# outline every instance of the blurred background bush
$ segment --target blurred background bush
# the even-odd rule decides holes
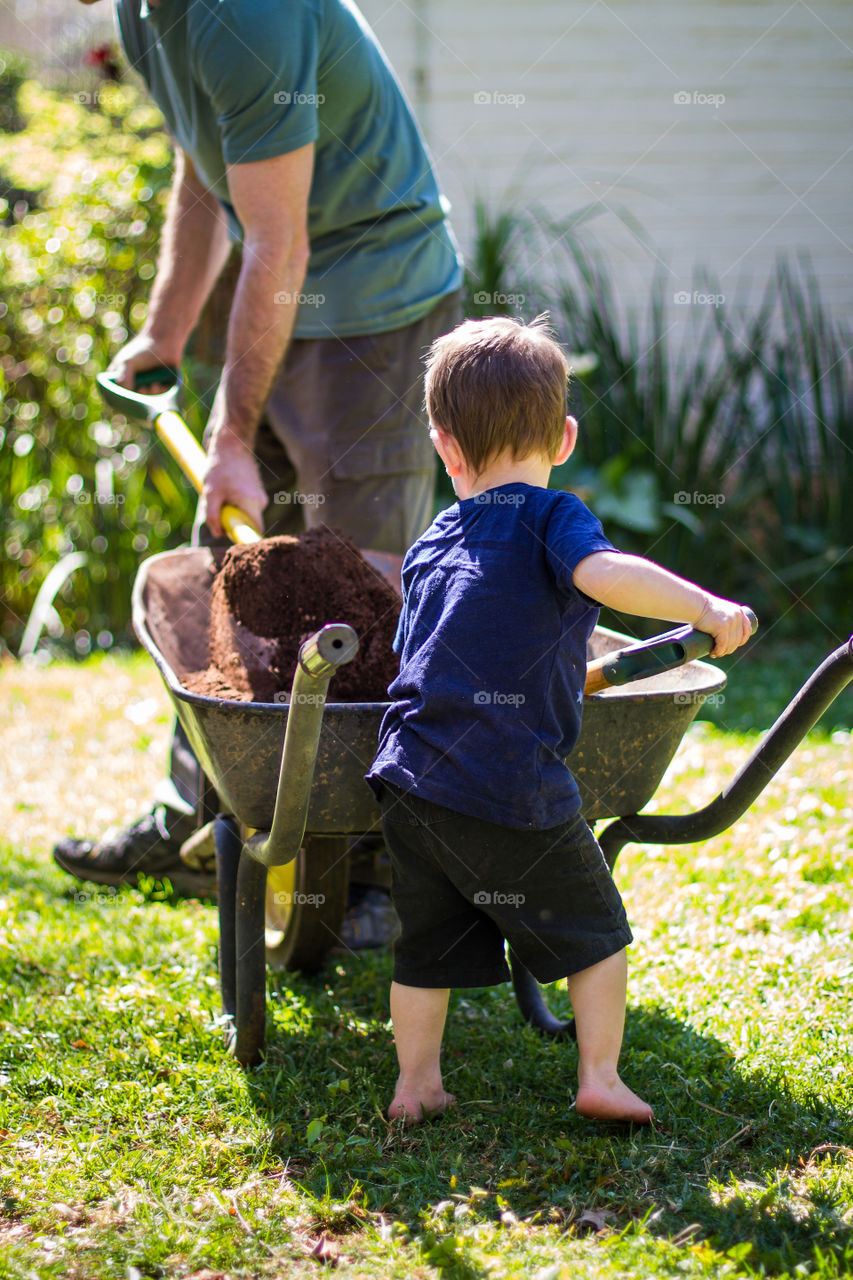
[[[824,309],[808,259],[780,260],[757,309],[746,309],[698,272],[676,327],[665,305],[665,276],[653,284],[646,316],[631,316],[620,304],[618,276],[594,243],[595,204],[559,224],[526,211],[477,209],[478,245],[467,270],[472,313],[534,314],[547,309],[559,337],[577,358],[570,407],[579,420],[579,443],[570,461],[552,473],[552,486],[572,489],[589,502],[621,549],[644,554],[722,594],[749,602],[779,633],[815,636],[822,645],[836,644],[853,630],[853,405],[853,332]],[[660,625],[612,619],[625,629],[649,633]],[[561,284],[549,290],[542,285],[542,262]]]
[[[850,330],[826,314],[807,262],[780,263],[757,312],[741,311],[735,301],[686,308],[677,332],[665,322],[663,278],[653,287],[646,317],[625,315],[612,269],[594,245],[595,204],[559,223],[504,203],[496,212],[479,203],[476,240],[467,273],[469,315],[504,313],[530,317],[547,308],[558,335],[578,358],[572,408],[582,426],[576,455],[552,477],[554,486],[576,489],[594,507],[619,546],[645,554],[723,594],[746,600],[788,634],[820,633],[824,641],[849,632],[853,582],[853,392]],[[119,81],[113,60],[93,61],[89,89],[46,88],[12,56],[0,59],[0,216],[5,224],[0,251],[0,613],[0,643],[16,653],[39,587],[53,566],[81,551],[86,558],[59,589],[44,651],[78,652],[130,643],[130,588],[140,559],[188,538],[195,502],[188,485],[142,427],[105,412],[94,382],[120,344],[144,322],[171,169],[171,149],[157,110],[135,85]],[[237,264],[232,262],[189,361],[186,416],[198,436],[215,377],[212,362]],[[439,469],[439,506],[453,499],[443,469]],[[697,276],[696,292],[716,297],[715,283]],[[542,262],[559,286],[543,285]]]
[[[129,590],[140,558],[184,539],[195,507],[190,492],[141,427],[106,413],[93,380],[119,346],[144,320],[171,169],[171,149],[158,112],[134,85],[110,82],[93,70],[87,90],[49,89],[26,77],[18,60],[4,58],[0,84],[0,124],[5,130],[0,162],[0,216],[5,224],[0,249],[0,481],[4,499],[0,513],[0,638],[15,652],[41,582],[57,561],[79,550],[87,561],[68,578],[55,600],[51,629],[79,654],[129,640]]]

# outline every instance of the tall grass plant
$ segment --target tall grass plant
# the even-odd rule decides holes
[[[757,305],[723,297],[713,280],[697,272],[694,295],[719,300],[713,305],[676,307],[663,272],[653,277],[644,313],[630,312],[619,299],[612,270],[591,236],[592,207],[563,225],[528,213],[478,211],[479,238],[469,279],[471,314],[484,313],[476,299],[483,294],[534,301],[501,310],[528,318],[547,307],[556,331],[570,351],[592,356],[583,375],[575,379],[573,408],[580,420],[579,445],[572,459],[554,474],[553,484],[574,489],[588,499],[624,548],[652,556],[679,573],[703,577],[720,593],[750,600],[764,615],[794,632],[819,632],[826,643],[850,634],[853,599],[853,478],[853,366],[851,329],[826,311],[809,259],[780,260]],[[531,262],[536,264],[556,284],[530,285]]]

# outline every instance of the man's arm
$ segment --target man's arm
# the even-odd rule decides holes
[[[202,183],[189,157],[179,150],[176,156],[174,178],[161,239],[157,272],[144,328],[116,354],[109,371],[121,385],[132,387],[134,373],[160,365],[180,365],[186,343],[208,296],[229,255],[230,245],[225,215],[219,202]]]
[[[309,257],[307,208],[313,170],[314,148],[312,144],[281,156],[228,167],[230,197],[245,232],[242,263],[229,321],[225,365],[209,421],[212,428],[203,497],[206,522],[215,536],[221,532],[219,513],[225,501],[241,507],[260,524],[266,498],[252,450],[257,427],[276,374],[290,341]]]
[[[751,624],[742,606],[714,596],[701,588],[638,556],[603,551],[591,554],[579,562],[573,573],[574,585],[590,597],[615,610],[640,616],[687,623],[714,636],[716,642],[711,656],[719,657],[732,652],[751,637]]]

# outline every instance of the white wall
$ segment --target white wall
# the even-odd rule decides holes
[[[809,250],[823,295],[840,315],[853,301],[853,8],[850,0],[778,1],[600,0],[574,5],[558,0],[362,0],[362,7],[396,66],[426,130],[463,244],[470,241],[472,200],[479,193],[498,203],[511,192],[519,203],[545,202],[553,213],[566,213],[595,198],[630,211],[647,228],[674,293],[691,289],[694,266],[714,271],[726,296],[738,296],[748,277],[756,289],[766,278],[779,251]],[[622,273],[627,297],[642,304],[654,259],[634,244],[611,212],[597,223],[596,238]],[[722,95],[715,103],[693,99],[693,94]],[[492,104],[477,104],[476,93],[492,93]],[[691,96],[687,105],[673,101],[678,92]],[[494,101],[497,95],[523,95],[513,101]]]

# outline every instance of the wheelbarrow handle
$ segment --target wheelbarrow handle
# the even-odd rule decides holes
[[[612,686],[619,686],[663,672],[675,669],[691,661],[708,656],[714,646],[714,637],[704,632],[694,629],[687,624],[637,644],[612,652],[588,664],[584,692],[587,696]],[[759,620],[751,610],[745,609],[750,619],[752,635],[757,629]]]
[[[250,856],[267,867],[285,865],[295,859],[303,843],[328,686],[339,667],[353,660],[359,651],[358,637],[350,625],[337,623],[326,625],[303,642],[300,648],[291,690],[272,825],[269,832],[259,831],[250,837],[244,847]]]
[[[197,492],[201,494],[206,467],[206,454],[177,411],[178,400],[182,382],[179,371],[170,366],[142,371],[135,376],[135,389],[158,382],[172,381],[165,393],[145,394],[137,389],[131,390],[117,383],[106,373],[98,374],[96,379],[103,397],[110,405],[130,418],[150,424]],[[251,543],[261,540],[262,533],[248,514],[232,504],[224,504],[220,514],[221,524],[229,539],[236,543]]]

